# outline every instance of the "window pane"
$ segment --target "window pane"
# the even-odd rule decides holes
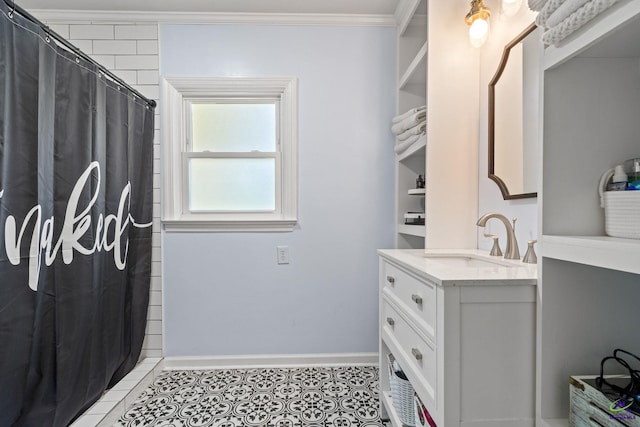
[[[248,152],[253,151],[276,152],[276,104],[220,103],[192,103],[192,151],[197,152],[209,151],[216,152]]]
[[[189,211],[275,211],[275,158],[231,158],[211,159],[191,158],[189,162]]]

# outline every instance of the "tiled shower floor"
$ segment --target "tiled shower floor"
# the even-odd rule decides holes
[[[343,367],[273,368],[247,369],[166,371],[157,376],[153,382],[114,425],[114,427],[158,426],[169,427],[203,427],[207,426],[226,427],[253,426],[286,427],[381,427],[385,425],[380,421],[378,398],[378,368],[370,366],[349,366]]]

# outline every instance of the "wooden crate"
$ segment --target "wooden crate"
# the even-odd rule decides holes
[[[640,405],[636,404],[627,408],[628,402],[617,399],[617,394],[605,390],[599,391],[596,381],[597,376],[571,376],[570,381],[570,404],[569,427],[640,427]],[[627,385],[629,376],[613,375],[606,376],[606,380],[621,386]]]

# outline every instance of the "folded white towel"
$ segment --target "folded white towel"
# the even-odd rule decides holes
[[[557,8],[548,18],[546,22],[546,27],[549,28],[555,27],[567,18],[573,13],[590,0],[567,0]]]
[[[400,154],[403,152],[422,137],[424,137],[424,133],[420,134],[414,135],[405,140],[400,142],[395,145],[394,150],[396,154]]]
[[[549,17],[556,11],[561,4],[565,2],[565,0],[548,0],[544,6],[540,11],[536,18],[536,24],[541,27],[546,27],[546,22]]]
[[[397,139],[401,141],[403,141],[414,135],[420,134],[425,132],[426,130],[426,125],[425,123],[421,123],[409,129],[398,135],[397,134]]]
[[[425,110],[427,106],[423,106],[419,107],[413,108],[404,113],[396,116],[392,118],[392,124],[394,124],[398,123],[407,118],[417,113]]]
[[[543,7],[547,1],[548,0],[528,0],[528,5],[530,10],[535,11],[540,11]]]
[[[391,129],[394,134],[398,135],[407,130],[426,120],[426,111],[419,111],[397,123],[393,125]]]
[[[560,23],[543,33],[542,38],[543,43],[547,45],[553,44],[557,44],[572,33],[584,25],[596,16],[617,2],[619,0],[590,0]]]

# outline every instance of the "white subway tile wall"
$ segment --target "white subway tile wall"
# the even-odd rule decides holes
[[[143,23],[93,23],[84,21],[82,22],[47,22],[50,28],[61,36],[67,39],[74,45],[144,95],[159,102],[158,24]],[[162,357],[162,291],[160,221],[160,182],[159,107],[157,107],[155,118],[154,156],[153,169],[153,183],[154,217],[152,247],[152,271],[149,309],[147,319],[147,327],[141,357]]]

